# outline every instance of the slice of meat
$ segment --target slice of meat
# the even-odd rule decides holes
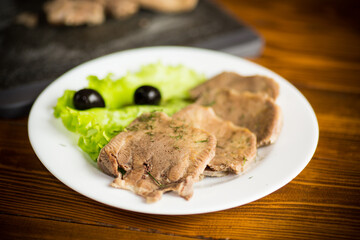
[[[264,76],[259,75],[251,76],[243,76],[233,72],[224,72],[215,76],[202,84],[191,90],[190,94],[192,98],[196,99],[203,93],[210,91],[216,88],[232,89],[238,92],[243,92],[245,91],[262,94],[262,95],[272,97],[270,98],[276,99],[279,94],[279,87],[278,83],[271,78]]]
[[[133,15],[137,12],[139,8],[139,4],[137,0],[105,0],[105,8],[107,12],[111,14],[114,18],[118,18],[120,19],[129,17]]]
[[[215,89],[215,90],[202,94],[196,103],[203,105],[211,105],[217,115],[226,120],[232,121],[235,125],[247,128],[257,136],[257,145],[258,147],[270,144],[274,142],[280,132],[282,123],[282,116],[280,107],[276,105],[273,99],[257,94],[247,92],[239,93],[235,91],[226,89]]]
[[[216,139],[213,135],[206,132],[200,129],[189,126],[183,122],[174,120],[163,113],[156,112],[143,114],[135,120],[127,127],[127,131],[122,132],[113,138],[101,151],[98,158],[98,167],[106,173],[117,177],[112,184],[113,187],[131,190],[141,196],[145,197],[148,202],[154,202],[160,199],[163,193],[169,191],[174,191],[186,199],[192,198],[193,190],[193,183],[199,181],[202,173],[206,166],[215,155]],[[123,168],[126,172],[123,176],[117,168]]]
[[[77,26],[86,24],[91,25],[96,25],[100,24],[104,22],[105,18],[104,8],[101,2],[88,0],[54,0],[45,3],[44,8],[48,22],[52,24],[57,25]]]
[[[246,170],[256,158],[256,136],[246,128],[235,126],[232,122],[223,120],[215,115],[215,113],[211,107],[205,107],[196,104],[192,104],[173,115],[174,119],[180,120],[190,124],[194,127],[202,129],[214,135],[217,140],[217,145],[215,157],[209,162],[208,167],[213,171],[217,171],[218,173],[213,173],[209,170],[205,171],[205,175],[212,176],[224,175],[227,172],[232,172],[238,174]]]
[[[152,10],[162,12],[171,13],[184,12],[193,10],[196,6],[198,2],[198,0],[138,0],[141,6],[141,7]]]

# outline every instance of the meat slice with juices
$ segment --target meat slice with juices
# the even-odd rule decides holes
[[[174,191],[187,200],[191,198],[193,194],[193,184],[200,180],[202,174],[207,165],[214,156],[216,147],[216,138],[211,134],[203,130],[188,125],[184,122],[174,119],[161,112],[144,113],[132,122],[127,128],[112,139],[101,151],[98,158],[98,165],[101,170],[108,174],[117,177],[111,185],[116,188],[127,189],[145,198],[147,202],[155,202],[161,199],[163,192]]]
[[[215,89],[211,91],[203,93],[197,101],[196,103],[207,106],[211,106],[219,117],[232,122],[236,125],[247,128],[256,135],[258,147],[273,143],[277,138],[280,132],[282,124],[282,115],[280,107],[271,98],[258,94],[247,92],[239,93],[235,91],[226,89]]]
[[[202,94],[210,91],[216,88],[230,89],[234,90],[238,92],[248,92],[257,93],[271,98],[275,100],[279,94],[279,86],[277,82],[271,78],[264,76],[260,75],[248,76],[243,76],[238,74],[234,72],[223,72],[213,77],[204,83],[191,90],[190,94],[193,99],[199,98]]]
[[[211,107],[205,107],[196,104],[192,104],[173,115],[174,119],[186,122],[197,128],[203,129],[214,135],[217,139],[217,145],[215,157],[210,162],[208,165],[209,169],[204,172],[204,176],[223,176],[230,172],[238,174],[245,171],[255,160],[257,148],[256,147],[256,136],[246,128],[235,126],[232,122],[224,120],[216,116],[216,115]]]

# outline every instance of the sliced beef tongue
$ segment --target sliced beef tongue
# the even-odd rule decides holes
[[[190,93],[192,98],[197,99],[201,94],[216,88],[221,88],[232,89],[238,92],[242,92],[246,91],[256,93],[273,98],[275,100],[279,94],[279,86],[276,81],[271,78],[264,76],[259,75],[249,76],[243,76],[233,72],[223,72],[213,77],[204,83],[200,85],[193,89]]]
[[[144,114],[139,117],[128,126],[126,131],[122,132],[116,136],[102,149],[98,159],[98,166],[106,173],[117,177],[112,184],[113,187],[130,190],[146,198],[147,202],[154,202],[159,200],[164,192],[170,191],[174,191],[186,199],[192,198],[193,190],[193,183],[199,181],[202,173],[209,162],[215,156],[216,139],[213,135],[200,129],[189,126],[181,121],[173,120],[164,113],[154,112]],[[118,171],[118,166],[127,172],[123,175]]]
[[[261,95],[248,92],[239,93],[235,91],[226,89],[215,89],[211,91],[203,93],[197,101],[197,103],[202,105],[211,106],[219,117],[232,122],[236,125],[247,128],[257,136],[257,146],[259,147],[273,143],[276,139],[281,129],[282,121],[282,116],[280,107],[276,105],[273,99]]]
[[[214,135],[217,139],[217,145],[215,157],[210,162],[208,165],[208,169],[203,174],[207,176],[222,176],[228,172],[239,174],[248,168],[255,159],[256,155],[256,136],[246,128],[235,126],[232,122],[223,120],[215,115],[214,110],[210,107],[205,107],[196,104],[192,104],[173,115],[174,119],[186,122],[197,128],[203,129]]]

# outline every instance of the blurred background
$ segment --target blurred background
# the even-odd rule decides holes
[[[3,0],[0,7],[1,11],[0,66],[0,116],[7,117],[16,117],[26,114],[37,95],[52,81],[70,69],[86,61],[111,53],[127,49],[151,46],[167,45],[190,46],[218,50],[244,57],[254,57],[260,55],[264,42],[260,35],[253,29],[220,7],[218,2],[207,0],[82,0],[38,0],[34,1],[18,0]]]

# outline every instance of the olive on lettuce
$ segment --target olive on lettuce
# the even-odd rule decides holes
[[[84,110],[92,108],[100,108],[105,107],[105,103],[103,98],[102,97],[96,90],[86,88],[80,90],[76,92],[73,98],[73,103],[76,109],[80,110]]]

